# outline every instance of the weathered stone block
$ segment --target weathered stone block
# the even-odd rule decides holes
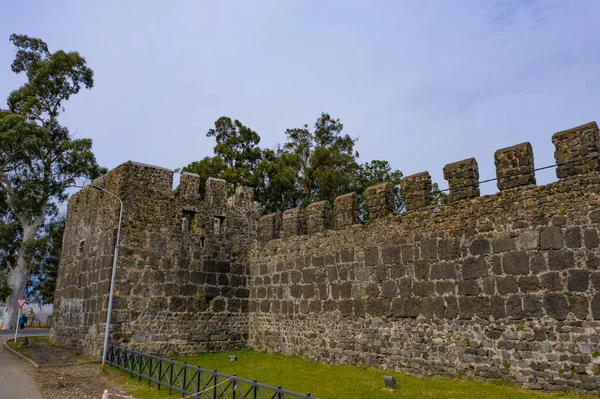
[[[282,238],[287,238],[291,237],[305,234],[306,230],[306,224],[305,209],[300,207],[284,211],[282,215]]]
[[[387,280],[389,281],[385,281],[382,285],[382,296],[386,297],[387,298],[394,298],[398,293],[398,286],[395,281],[391,280]]]
[[[380,292],[379,286],[375,283],[368,283],[365,288],[365,292],[367,295],[368,296],[372,298],[376,298],[379,296]]]
[[[396,246],[392,246],[394,247],[386,247],[382,249],[381,253],[382,259],[382,263],[385,264],[397,264],[401,263],[401,252],[400,247]]]
[[[421,315],[426,318],[432,318],[434,315],[434,303],[433,298],[421,298],[421,305],[420,309],[421,311]]]
[[[567,316],[569,311],[568,302],[566,296],[561,294],[555,293],[546,293],[544,295],[543,302],[546,313],[549,316],[555,319],[560,321],[565,320]]]
[[[526,142],[517,145],[498,150],[494,153],[494,160],[496,168],[497,184],[499,190],[503,190],[532,184],[536,184],[534,169],[534,157],[532,148],[530,143]]]
[[[355,259],[355,253],[353,248],[348,248],[350,249],[344,249],[340,251],[340,258],[342,263],[346,263],[353,262]]]
[[[367,248],[364,253],[365,263],[366,266],[371,266],[378,265],[379,263],[379,249],[376,247],[370,247],[372,248]]]
[[[432,186],[431,177],[428,172],[421,172],[404,178],[401,182],[401,192],[405,202],[405,206],[407,211],[417,210],[429,206],[432,201]]]
[[[368,299],[366,302],[366,313],[367,313],[373,316],[377,316],[382,317],[380,316],[390,317],[392,313],[391,310],[391,305],[386,299],[380,298],[378,299]]]
[[[561,249],[563,246],[563,238],[562,231],[560,227],[549,227],[543,229],[540,236],[540,243],[541,249]]]
[[[518,292],[518,287],[517,282],[515,277],[510,276],[508,277],[501,277],[496,279],[496,288],[499,294],[504,295]]]
[[[543,316],[544,312],[541,299],[536,295],[523,295],[523,308],[524,316],[528,318],[538,318]]]
[[[420,313],[420,298],[418,297],[411,297],[407,299],[406,300],[405,305],[406,313],[406,317],[410,317],[413,318],[417,317]]]
[[[554,155],[557,166],[556,173],[558,178],[564,178],[568,177],[600,170],[600,139],[598,127],[594,121],[590,123],[567,130],[556,133],[552,136],[552,141],[556,148]]]
[[[413,291],[415,295],[424,297],[433,295],[435,290],[435,286],[434,282],[430,281],[419,281],[413,283]]]
[[[589,286],[589,270],[569,270],[568,287],[569,292],[583,292],[587,290]]]
[[[312,234],[324,231],[332,228],[332,217],[331,206],[328,201],[322,201],[309,204],[306,209],[306,226],[307,234]]]
[[[206,184],[205,197],[206,201],[210,204],[216,215],[224,215],[227,199],[227,181],[220,179],[216,179],[211,177],[207,179]]]
[[[561,278],[558,272],[549,272],[541,275],[542,286],[545,290],[552,291],[563,291],[564,289],[563,284],[562,286]]]
[[[541,282],[537,276],[525,276],[523,277],[519,277],[518,281],[518,285],[521,292],[523,293],[538,292],[541,288]]]
[[[426,259],[434,259],[438,257],[437,246],[437,240],[433,239],[427,239],[422,242],[420,248],[421,258]]]
[[[395,317],[407,317],[405,303],[406,305],[406,299],[402,298],[394,298],[392,302],[392,315]]]
[[[460,246],[458,242],[454,240],[443,239],[438,241],[438,250],[439,258],[445,260],[449,260],[458,258],[460,254]]]
[[[473,240],[471,244],[469,246],[469,250],[472,255],[482,255],[490,253],[490,247],[491,249],[490,243],[488,240],[480,238],[476,238],[478,239]]]
[[[259,223],[259,230],[258,234],[261,241],[265,242],[274,239],[279,238],[280,232],[281,221],[281,217],[277,213],[273,213],[261,217]]]
[[[493,253],[500,253],[505,252],[512,251],[516,249],[516,243],[514,238],[501,238],[503,239],[493,240],[492,245]]]
[[[479,171],[477,162],[474,157],[468,159],[445,165],[443,169],[443,173],[444,179],[448,181],[450,192],[448,196],[448,201],[453,202],[474,197],[478,197],[480,194],[478,179],[479,181]]]
[[[334,202],[334,214],[335,228],[339,230],[346,228],[357,223],[358,223],[358,196],[355,192],[342,195],[337,197]]]
[[[506,315],[505,302],[503,298],[499,296],[492,296],[490,300],[491,308],[491,314],[493,318],[497,320],[506,317]]]
[[[597,293],[593,298],[591,302],[591,305],[592,315],[595,320],[600,320],[600,293]]]
[[[456,279],[457,274],[456,273],[456,266],[451,263],[438,263],[431,266],[430,277],[433,280],[437,280]]]
[[[515,319],[523,317],[523,308],[522,297],[517,295],[513,295],[508,298],[506,302],[506,315],[511,318]]]
[[[408,297],[412,296],[413,291],[412,289],[412,285],[413,283],[411,278],[401,278],[399,281],[399,295],[402,297]]]
[[[577,227],[573,227],[571,228],[567,228],[565,231],[565,242],[567,247],[570,248],[580,248],[582,244],[581,228]]]
[[[449,296],[451,297],[445,297],[444,299],[446,306],[446,318],[451,319],[458,317],[459,313],[459,308],[458,301],[457,297],[453,296]]]
[[[489,267],[487,263],[484,258],[469,258],[464,261],[462,268],[462,274],[463,278],[468,280],[473,279],[482,278],[488,275]]]
[[[468,296],[458,296],[459,310],[459,317],[462,319],[468,319],[472,318],[475,314],[475,298]]]
[[[180,198],[185,201],[192,201],[197,200],[199,196],[200,176],[196,174],[186,172],[182,172],[180,176],[179,191]]]
[[[570,250],[562,250],[558,251],[552,251],[548,252],[548,265],[549,269],[554,270],[563,270],[571,268],[575,266],[575,261],[573,252]]]
[[[381,218],[392,214],[394,209],[394,188],[392,184],[387,182],[368,187],[365,191],[365,195],[368,209],[368,218],[369,220]]]
[[[464,281],[460,281],[458,284],[458,291],[459,295],[470,296],[474,296],[478,295],[480,291],[479,286],[479,284],[474,280],[468,280]]]
[[[521,250],[532,250],[538,248],[540,244],[540,232],[533,230],[526,230],[519,235],[517,239],[517,248]]]
[[[529,258],[527,253],[523,251],[514,251],[516,252],[511,252],[504,255],[502,260],[503,268],[505,273],[511,275],[527,275],[529,272]]]
[[[569,308],[570,308],[575,317],[581,320],[585,320],[589,313],[589,303],[588,298],[582,296],[572,295],[568,295]]]
[[[416,262],[414,266],[414,273],[416,278],[420,280],[425,280],[429,278],[430,266],[428,261],[422,260],[417,262]]]
[[[585,247],[589,249],[593,249],[598,247],[600,244],[600,239],[598,235],[597,230],[593,229],[586,229],[584,232],[584,239]]]

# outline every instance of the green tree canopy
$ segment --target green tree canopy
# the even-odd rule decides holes
[[[359,167],[357,160],[359,154],[353,150],[357,140],[346,134],[342,134],[343,124],[337,119],[333,119],[329,114],[323,113],[317,120],[311,132],[306,124],[301,128],[290,129],[286,131],[287,142],[283,146],[284,150],[297,156],[299,160],[298,183],[303,193],[303,204],[323,200],[333,201],[336,196],[352,191],[355,187],[356,177]]]
[[[16,321],[16,308],[13,298],[23,295],[34,266],[27,254],[31,246],[45,234],[43,228],[48,217],[56,215],[57,205],[67,198],[67,189],[80,184],[82,179],[94,178],[105,172],[97,164],[91,149],[92,143],[90,139],[72,139],[67,128],[59,124],[57,117],[64,109],[64,103],[83,88],[93,88],[93,73],[79,53],[62,51],[50,52],[47,45],[42,40],[20,35],[12,35],[10,39],[17,49],[12,66],[13,72],[26,75],[26,82],[8,96],[8,109],[0,111],[0,217],[9,227],[3,230],[1,239],[13,244],[0,253],[0,264],[11,291],[6,299],[4,328],[10,328]]]

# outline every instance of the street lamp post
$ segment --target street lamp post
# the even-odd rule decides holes
[[[111,279],[109,297],[109,301],[107,315],[104,343],[101,367],[104,369],[108,349],[109,329],[110,331],[111,317],[113,302],[114,290],[117,266],[118,257],[120,242],[120,236],[123,208],[123,202],[117,195],[101,187],[92,184],[92,188],[105,192],[118,200],[120,204],[119,220],[116,240],[113,259]]]

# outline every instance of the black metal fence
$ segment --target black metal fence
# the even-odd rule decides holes
[[[282,389],[281,386],[275,387],[248,380],[242,379],[234,375],[221,374],[215,370],[210,370],[154,355],[142,353],[131,349],[109,344],[107,359],[107,363],[129,373],[131,377],[137,376],[139,382],[143,379],[147,380],[150,387],[152,383],[156,383],[159,390],[163,387],[168,388],[169,392],[176,391],[181,393],[182,397],[191,398],[214,399],[280,399],[291,398],[314,399],[310,393],[300,394]]]

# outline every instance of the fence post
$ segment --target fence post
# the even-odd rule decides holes
[[[277,394],[277,399],[282,399],[283,397],[281,392],[281,388],[283,388],[279,385],[278,384],[276,392]]]
[[[204,388],[201,388],[201,376],[202,370],[200,365],[198,365],[197,368],[197,392],[201,391]],[[197,394],[196,397],[200,398],[199,394],[198,396]]]
[[[257,384],[257,380],[253,380],[253,399],[257,399],[258,398],[257,393],[258,388]]]
[[[187,362],[184,362],[183,369],[183,378],[181,382],[182,398],[185,396],[186,390],[186,385],[187,367]]]
[[[214,376],[213,399],[217,399],[217,385],[218,379],[217,370],[215,369],[213,373]]]
[[[161,373],[162,375],[162,357],[160,357],[158,363],[158,385],[157,389],[160,390],[162,378]]]
[[[173,393],[172,392],[173,371],[174,367],[174,359],[171,359],[170,366],[169,386],[169,394]]]
[[[233,374],[232,379],[232,399],[235,399],[236,397],[237,379],[237,378],[236,374]]]
[[[140,382],[142,377],[141,377],[143,365],[143,363],[145,355],[140,354],[138,358],[138,382]]]
[[[132,350],[128,349],[128,353],[130,350],[129,361],[130,359],[129,365],[130,377],[133,377],[133,370],[135,367],[135,363],[134,365],[135,359],[135,352]]]
[[[152,386],[151,385],[151,378],[153,374],[153,370],[154,360],[153,358],[149,358],[148,376],[148,387]]]

